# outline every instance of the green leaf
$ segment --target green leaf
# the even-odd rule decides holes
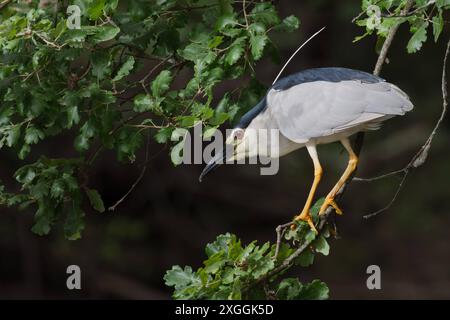
[[[138,94],[134,99],[134,108],[133,106],[134,111],[139,112],[143,112],[151,110],[153,105],[153,101],[151,97],[147,94]]]
[[[274,268],[274,260],[269,257],[262,257],[257,264],[257,265],[252,271],[252,276],[254,279],[258,279],[262,277],[262,276],[266,274]]]
[[[225,233],[227,234],[219,235],[214,242],[210,243],[207,244],[205,250],[206,255],[209,257],[213,255],[222,251],[226,253],[228,253],[229,244],[232,243],[237,242],[236,236],[229,233]]]
[[[299,295],[301,291],[303,286],[299,281],[297,278],[286,278],[281,281],[278,286],[276,294],[277,294],[277,298],[281,300],[296,300]]]
[[[31,149],[29,145],[27,144],[23,144],[21,149],[20,150],[18,155],[19,159],[24,160],[29,153],[30,153]]]
[[[98,78],[101,79],[107,78],[105,77],[110,74],[111,70],[110,65],[111,67],[111,58],[109,53],[100,51],[95,53],[91,56],[92,68],[92,74]],[[92,94],[93,93],[89,90],[95,91],[94,92],[98,90],[98,86],[97,88],[91,87],[92,88],[87,88],[85,93],[91,96]]]
[[[313,264],[314,260],[314,254],[310,249],[306,249],[295,259],[295,263],[303,267],[307,267]]]
[[[259,23],[253,23],[249,26],[248,30],[250,33],[257,34],[265,34],[267,32],[266,28],[263,24]]]
[[[48,196],[49,192],[49,184],[43,179],[39,179],[35,184],[28,186],[29,191],[30,195],[36,198],[44,198]]]
[[[446,8],[450,6],[450,0],[437,0],[436,3],[437,7],[440,8]]]
[[[161,97],[169,88],[172,80],[172,75],[170,71],[168,70],[164,70],[160,72],[160,73],[153,81],[151,85],[152,92],[153,96],[157,97]]]
[[[231,13],[233,12],[233,8],[232,3],[235,1],[231,0],[218,0],[219,10],[220,13]]]
[[[202,45],[196,43],[192,43],[187,46],[182,50],[178,52],[184,59],[195,62],[199,59],[201,59],[209,52],[208,48]]]
[[[64,37],[65,42],[69,44],[70,47],[77,48],[83,45],[84,42],[86,38],[89,34],[85,29],[84,31],[82,26],[82,29],[70,29],[65,32]]]
[[[228,26],[232,26],[236,24],[237,22],[235,15],[231,13],[230,13],[220,16],[217,20],[216,25],[215,27],[216,31],[220,31],[224,29]]]
[[[226,262],[224,258],[225,254],[224,252],[217,252],[217,253],[209,257],[208,260],[204,261],[205,268],[204,269],[205,272],[211,274],[216,274],[222,267]]]
[[[412,37],[410,39],[407,45],[407,52],[410,53],[414,53],[420,50],[422,46],[422,45],[427,39],[427,30],[429,23],[426,21],[422,23],[422,24],[414,33]]]
[[[291,248],[290,245],[284,242],[281,242],[279,248],[279,250],[277,258],[276,263],[279,263],[289,257],[294,251],[295,250]],[[271,255],[274,256],[276,247],[276,245],[272,245],[271,251]]]
[[[91,204],[94,209],[100,212],[104,212],[105,210],[104,204],[102,199],[100,195],[97,190],[93,189],[87,189],[85,190]]]
[[[57,199],[62,199],[64,195],[64,184],[63,180],[58,179],[53,182],[52,185],[50,192],[51,197]]]
[[[322,282],[319,280],[313,280],[312,282],[306,285],[304,285],[298,297],[299,299],[306,300],[325,300],[329,298],[329,290],[326,284]]]
[[[114,82],[118,81],[125,77],[129,75],[133,68],[135,63],[135,60],[133,56],[129,56],[128,58],[122,66],[121,66],[116,75],[112,80]]]
[[[442,11],[441,11],[436,15],[434,16],[432,20],[433,28],[434,41],[437,42],[442,31],[444,26],[444,22],[442,14]]]
[[[54,209],[45,202],[43,200],[39,200],[39,207],[35,215],[34,220],[34,224],[32,228],[32,232],[41,236],[49,233],[54,222]]]
[[[105,8],[110,8],[112,10],[116,10],[116,9],[118,5],[119,0],[109,0],[107,4],[106,3]]]
[[[199,120],[198,117],[194,116],[181,116],[176,118],[180,126],[184,128],[189,128],[194,126],[196,122],[200,121]]]
[[[80,152],[81,152],[85,151],[89,149],[89,138],[83,135],[80,135],[76,137],[74,143],[75,149]]]
[[[277,298],[285,300],[323,300],[328,299],[329,295],[329,290],[325,283],[318,280],[313,280],[311,283],[304,285],[301,284],[298,279],[294,278],[287,278],[280,282],[278,286],[277,293]]]
[[[251,35],[250,38],[251,52],[253,57],[256,61],[260,59],[262,57],[264,48],[266,45],[269,39],[268,38],[265,34],[261,34],[259,35]]]
[[[222,36],[217,36],[213,38],[208,44],[208,48],[212,49],[217,47],[223,42],[223,38],[225,38]]]
[[[164,143],[168,142],[171,136],[173,129],[168,127],[169,128],[161,128],[155,135],[155,140],[159,143]]]
[[[319,237],[319,238],[314,241],[314,245],[316,252],[320,253],[326,256],[329,254],[330,247],[328,243],[324,237],[322,236]]]
[[[80,118],[77,106],[72,106],[67,109],[67,118],[68,128],[71,128],[74,124],[78,124],[80,120]]]
[[[212,127],[205,129],[203,132],[203,139],[207,140],[208,139],[212,137],[218,130],[217,127]]]
[[[198,280],[191,267],[187,266],[183,269],[177,265],[172,267],[172,269],[167,271],[164,277],[165,283],[168,286],[173,286],[177,291],[187,286],[193,282]]]
[[[311,242],[316,238],[316,234],[315,232],[311,230],[312,229],[308,227],[307,230],[308,230],[307,233],[304,238],[306,242]]]
[[[88,150],[89,148],[90,139],[93,138],[96,133],[96,127],[93,119],[89,119],[80,129],[80,133],[76,138],[74,142],[75,147],[77,151],[82,152]]]
[[[298,29],[300,25],[300,21],[296,16],[292,15],[290,16],[289,16],[284,19],[283,20],[281,24],[277,26],[276,30],[284,31],[288,32],[292,32]]]
[[[120,28],[113,26],[101,26],[103,27],[99,27],[96,33],[92,38],[92,40],[96,43],[98,43],[108,41],[114,39],[120,31]]]
[[[244,46],[246,38],[245,37],[241,37],[234,41],[232,46],[231,47],[227,52],[225,57],[225,61],[227,65],[234,65],[242,56],[244,52]]]
[[[228,298],[230,300],[241,300],[242,298],[241,287],[241,283],[238,278],[234,283],[233,283],[231,292]]]
[[[320,211],[320,209],[323,204],[325,200],[325,197],[320,197],[314,204],[311,209],[311,214],[314,216],[318,216],[318,214]]]
[[[30,166],[25,166],[21,168],[17,170],[17,171],[15,174],[15,179],[19,182],[23,184],[29,184],[33,181],[36,176],[36,172],[34,168]]]
[[[87,12],[90,20],[96,20],[102,15],[105,8],[105,4],[106,0],[93,0],[89,5],[87,9]]]
[[[14,113],[14,109],[11,107],[2,106],[2,107],[0,110],[0,126],[6,124],[10,122],[11,117]],[[1,69],[0,71],[1,73]]]
[[[251,12],[250,14],[250,18],[255,21],[262,23],[267,26],[271,26],[276,25],[280,23],[280,19],[273,5],[269,3],[265,2],[266,3],[260,3],[256,4],[254,8]]]
[[[44,139],[45,136],[43,132],[40,130],[32,126],[31,126],[27,128],[25,132],[25,137],[24,139],[27,144],[36,144],[40,140]]]
[[[136,151],[140,148],[142,144],[143,138],[141,131],[138,129],[126,127],[120,130],[118,139],[116,140],[117,146],[117,150],[119,161],[127,161],[134,162],[136,157]]]
[[[68,206],[68,211],[66,219],[64,225],[64,232],[66,239],[71,240],[77,240],[81,238],[81,234],[85,227],[83,219],[85,215],[81,209],[76,201],[72,201]]]
[[[21,126],[19,125],[14,125],[8,132],[7,130],[6,145],[9,147],[16,145],[21,135]]]
[[[63,173],[62,178],[65,184],[69,191],[78,191],[79,188],[77,180],[72,175],[67,173]]]
[[[51,224],[49,220],[44,216],[37,218],[36,219],[33,226],[32,225],[31,231],[36,234],[41,236],[49,234],[49,233],[51,229]]]
[[[365,33],[359,36],[356,36],[352,42],[355,43],[363,39],[371,34],[370,32],[365,32]]]

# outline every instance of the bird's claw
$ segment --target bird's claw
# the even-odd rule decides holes
[[[338,215],[342,215],[343,213],[343,212],[338,206],[334,200],[333,198],[326,198],[320,209],[319,214],[319,215],[323,215],[329,206],[333,207],[336,212]]]
[[[303,213],[302,211],[302,213],[294,218],[294,221],[303,221],[307,222],[311,229],[314,233],[318,234],[318,232],[315,226],[311,216],[309,212]],[[291,226],[292,231],[293,229],[294,231],[297,226],[294,222]]]

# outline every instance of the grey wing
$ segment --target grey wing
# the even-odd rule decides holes
[[[387,82],[367,83],[355,80],[337,82],[318,81],[299,84],[286,90],[270,90],[267,96],[267,108],[265,112],[269,112],[283,135],[296,143],[304,143],[311,139],[331,135],[377,119],[386,118],[390,116],[401,115],[414,108],[407,95],[396,86]]]

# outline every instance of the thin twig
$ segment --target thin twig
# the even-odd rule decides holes
[[[292,220],[291,222],[281,225],[277,226],[276,230],[277,236],[276,247],[273,259],[276,260],[278,256],[282,238],[287,228],[289,227],[293,224]]]
[[[378,76],[380,73],[383,65],[386,60],[387,55],[388,51],[397,32],[400,25],[401,24],[396,24],[390,29],[385,41],[383,44],[382,48],[374,69],[373,74]],[[414,1],[412,0],[408,0],[408,1],[404,8],[400,14],[400,16],[405,16],[409,11],[414,3]]]
[[[58,51],[62,49],[66,44],[67,43],[65,43],[61,45],[56,44],[56,43],[51,41],[47,39],[43,36],[37,32],[33,32],[33,34],[37,36],[44,42],[49,46],[58,50]]]
[[[147,140],[145,157],[145,161],[138,177],[127,192],[113,205],[108,208],[109,211],[114,211],[117,207],[119,205],[126,199],[140,182],[144,176],[147,169],[149,154],[150,135],[148,133],[147,138]]]
[[[246,10],[246,2],[245,0],[242,2],[243,12],[246,24],[246,28],[248,28],[249,24]]]
[[[411,16],[424,9],[427,9],[429,6],[437,4],[435,0],[430,0],[425,4],[410,11],[405,14],[398,16],[397,16],[394,14],[390,14],[385,17],[389,17],[392,18],[395,17],[407,17]]]
[[[161,61],[152,68],[140,81],[140,83],[144,85],[146,80],[153,74],[153,72],[165,63],[169,61],[172,57],[171,55],[170,55],[165,58],[165,59]]]
[[[383,179],[393,176],[396,176],[400,174],[404,174],[406,170],[406,168],[402,168],[402,169],[397,170],[378,176],[370,178],[365,178],[355,177],[353,180],[357,182],[374,182]]]
[[[385,207],[374,212],[363,216],[363,218],[367,219],[375,216],[383,212],[388,210],[395,202],[398,197],[406,179],[408,175],[409,174],[405,173],[402,178],[400,182],[392,199],[391,200]]]
[[[352,23],[354,23],[364,15],[365,15],[367,11],[361,11],[359,14],[352,19]],[[373,5],[377,5],[382,1],[384,0],[379,0],[374,3],[373,4]]]
[[[0,10],[2,9],[9,4],[12,0],[5,0],[1,2],[0,3]]]
[[[108,208],[109,211],[114,211],[118,205],[120,205],[131,193],[139,183],[142,179],[147,169],[147,168],[146,164],[142,169],[139,176],[138,177],[127,192],[113,205]]]

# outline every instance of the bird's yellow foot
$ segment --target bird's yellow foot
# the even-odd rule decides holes
[[[308,211],[304,211],[306,212],[303,212],[299,215],[294,218],[294,221],[303,221],[307,222],[313,232],[314,231],[317,235],[318,233],[311,216],[309,212]],[[291,225],[291,229],[295,229],[297,225],[293,224]]]
[[[335,210],[337,214],[342,215],[343,213],[343,212],[338,206],[334,200],[333,198],[329,198],[327,197],[321,207],[319,213],[319,215],[323,215],[329,206],[332,206]]]

